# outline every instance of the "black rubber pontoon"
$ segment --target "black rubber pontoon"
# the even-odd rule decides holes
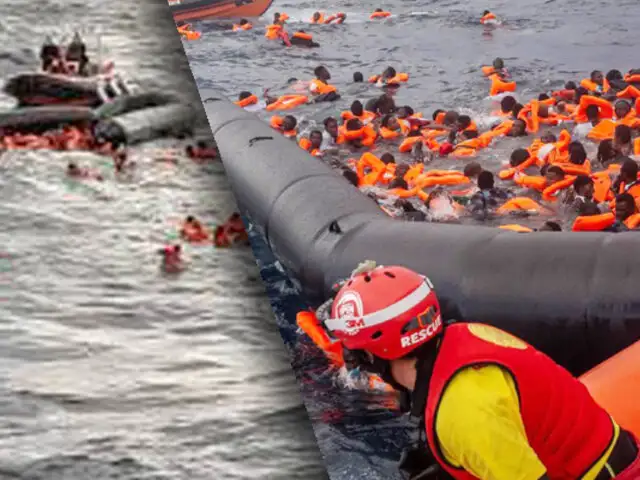
[[[43,106],[41,107],[27,107],[8,110],[0,113],[0,129],[7,129],[24,133],[41,133],[58,128],[62,125],[75,125],[87,123],[89,124],[97,119],[93,110],[86,107],[64,106]]]
[[[429,276],[436,287],[446,318],[489,323],[518,335],[548,354],[575,374],[582,374],[640,338],[640,234],[634,232],[613,234],[597,233],[546,232],[521,234],[488,227],[405,222],[388,218],[376,204],[328,167],[273,130],[254,115],[243,111],[216,92],[202,90],[201,94],[211,128],[220,151],[224,166],[241,211],[263,234],[278,259],[300,284],[307,298],[317,302],[325,298],[336,281],[346,277],[361,260],[370,259],[380,263],[405,265]]]

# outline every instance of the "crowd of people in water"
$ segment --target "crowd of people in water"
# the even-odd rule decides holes
[[[42,131],[24,130],[18,127],[0,128],[0,161],[9,151],[46,150],[62,152],[81,151],[88,152],[111,159],[115,179],[136,169],[136,163],[132,158],[131,151],[126,144],[106,140],[94,134],[94,126],[89,122],[77,122],[61,125],[56,128]],[[248,236],[239,213],[234,213],[223,223],[212,228],[207,227],[199,220],[192,216],[186,217],[180,227],[180,236],[183,241],[193,244],[205,245],[209,244],[219,248],[225,248],[248,243]],[[84,43],[77,34],[67,48],[56,45],[49,39],[41,46],[41,72],[53,75],[83,75],[87,73],[86,66],[89,62]],[[217,149],[211,141],[196,139],[182,149],[163,149],[153,160],[177,165],[183,157],[199,164],[205,164],[219,160]],[[76,182],[106,182],[105,170],[81,165],[75,159],[67,162],[65,173],[67,179]],[[160,251],[162,268],[167,272],[173,273],[181,271],[185,268],[180,244],[165,245]]]
[[[367,79],[360,71],[353,74],[353,83],[367,82],[382,89],[381,94],[365,102],[356,100],[338,117],[326,117],[318,128],[302,128],[293,111],[296,107],[342,99],[327,67],[320,65],[314,69],[315,78],[305,82],[292,77],[288,82],[288,92],[278,97],[270,95],[268,89],[260,96],[249,91],[240,92],[235,103],[246,110],[271,112],[270,125],[314,156],[337,168],[344,177],[378,202],[389,215],[414,220],[456,222],[465,217],[498,224],[500,228],[520,232],[573,230],[618,232],[638,229],[640,225],[640,187],[638,165],[640,154],[640,68],[625,73],[614,69],[607,72],[594,71],[584,79],[569,79],[562,89],[542,92],[525,102],[517,97],[517,83],[500,57],[490,65],[480,66],[478,74],[486,77],[489,96],[496,104],[495,111],[473,118],[454,109],[437,109],[427,117],[410,106],[396,104],[395,93],[410,80],[408,74],[389,67]],[[265,37],[270,40],[280,40],[286,45],[312,46],[312,37],[301,29],[290,35],[284,29],[289,15],[275,12],[272,24],[267,25]],[[482,152],[497,145],[504,136],[520,139],[522,145],[510,154],[499,172],[492,172],[483,166]],[[309,23],[343,23],[346,15],[315,12]],[[456,168],[429,169],[431,162],[456,159]],[[485,11],[480,21],[483,25],[499,24],[500,20],[490,11]],[[390,12],[376,11],[371,16],[372,21],[389,17]],[[526,217],[534,217],[534,228],[521,224]],[[241,21],[233,30],[252,28],[251,24]],[[360,157],[343,161],[345,154],[352,156],[357,151]],[[388,152],[377,156],[379,147]],[[395,147],[398,154],[389,153]]]

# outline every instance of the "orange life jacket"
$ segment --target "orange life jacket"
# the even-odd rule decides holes
[[[370,16],[370,20],[387,18],[392,15],[391,14],[391,13],[387,11],[382,11],[384,12],[373,12]]]
[[[353,141],[357,140],[361,140],[361,144],[368,147],[373,145],[377,137],[377,133],[370,124],[363,127],[357,130],[347,130],[345,126],[341,126],[339,130],[339,134],[337,142],[339,144],[347,143]]]
[[[302,149],[308,152],[313,156],[317,157],[322,156],[322,152],[318,149],[316,148],[312,149],[312,145],[310,140],[306,137],[302,137],[299,141],[298,144]]]
[[[253,105],[257,104],[259,100],[257,96],[255,95],[251,95],[241,100],[234,102],[235,104],[236,105],[242,108]]]
[[[310,100],[306,95],[285,95],[280,97],[274,102],[266,106],[266,111],[289,110],[306,103]]]
[[[233,30],[234,32],[243,31],[247,31],[252,29],[253,27],[254,26],[250,23],[247,23],[243,25],[237,24],[233,25]]]
[[[640,98],[640,89],[632,85],[630,85],[621,91],[616,94],[617,98],[635,99]]]
[[[388,140],[392,140],[397,138],[401,136],[403,132],[395,130],[392,130],[386,127],[380,127],[379,132],[380,135],[383,139]]]
[[[587,95],[583,95],[580,100],[577,110],[574,114],[575,123],[584,123],[588,121],[586,114],[586,110],[588,106],[593,105],[597,106],[599,110],[599,119],[611,119],[614,115],[614,109],[610,102],[605,99],[598,97]]]
[[[519,233],[530,233],[534,231],[532,229],[521,225],[515,224],[508,224],[506,225],[502,225],[497,228],[499,228],[505,230],[507,230]]]
[[[628,217],[624,222],[624,223],[628,228],[632,230],[638,228],[640,225],[640,213],[636,213]]]
[[[575,180],[575,176],[568,176],[564,178],[564,179],[554,183],[543,190],[542,195],[543,200],[550,202],[554,202],[557,201],[557,196],[564,190],[572,186]]]
[[[497,215],[505,215],[516,212],[543,213],[548,213],[548,210],[533,200],[527,197],[515,197],[507,201],[496,210]]]
[[[608,212],[603,214],[584,216],[579,216],[576,218],[572,227],[572,231],[602,231],[611,226],[615,223],[616,219],[614,213]]]
[[[282,117],[275,115],[270,119],[270,126],[277,130],[281,133],[287,138],[294,138],[298,135],[295,129],[293,130],[285,131],[282,129],[283,121],[284,121]]]
[[[503,93],[510,92],[515,92],[517,86],[516,82],[512,81],[508,82],[503,80],[497,74],[493,74],[489,77],[491,81],[491,86],[489,96],[495,96]]]
[[[361,121],[365,125],[371,122],[376,118],[376,114],[372,112],[364,110],[362,115],[358,116],[355,115],[349,110],[341,112],[341,117],[345,122],[355,118]]]
[[[310,20],[310,23],[315,24],[324,24],[325,22],[325,18],[323,13],[320,13],[320,17],[317,20],[312,16]]]
[[[492,327],[478,324],[456,323],[447,327],[438,352],[429,386],[424,419],[428,443],[431,451],[440,465],[456,480],[476,480],[474,476],[448,464],[441,450],[436,434],[436,420],[439,404],[446,388],[452,378],[463,369],[488,364],[500,366],[511,374],[518,389],[521,417],[524,425],[525,433],[530,445],[546,468],[549,478],[577,479],[603,456],[612,441],[614,430],[610,416],[593,400],[585,386],[548,357],[522,341]]]
[[[597,142],[603,141],[609,139],[613,139],[615,132],[616,124],[617,123],[610,119],[605,119],[600,121],[597,125],[592,128],[587,135],[587,138]]]
[[[527,169],[536,165],[537,159],[535,155],[531,155],[529,158],[519,165],[515,167],[508,168],[500,171],[498,175],[501,180],[509,180],[513,179],[516,173],[523,172]]]
[[[561,167],[565,174],[572,175],[584,175],[588,176],[591,175],[591,165],[588,159],[583,165],[579,165],[571,163],[557,163],[553,164]]]
[[[590,79],[584,79],[580,82],[580,86],[581,86],[590,92],[597,92],[602,91],[604,87],[601,87],[594,82]]]
[[[485,15],[480,19],[480,23],[483,24],[491,23],[493,21],[494,23],[497,19],[496,15],[490,12]]]
[[[292,38],[296,38],[308,41],[312,41],[312,35],[302,32],[298,31],[293,33]]]
[[[283,26],[278,24],[272,24],[266,26],[266,30],[265,35],[266,38],[272,40],[278,39],[283,29]]]
[[[322,95],[338,91],[337,90],[336,87],[325,83],[318,79],[313,79],[310,84],[310,90],[312,94],[317,95]]]

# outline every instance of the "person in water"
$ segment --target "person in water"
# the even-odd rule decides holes
[[[199,242],[208,241],[210,238],[210,234],[207,228],[197,219],[193,215],[188,215],[185,220],[180,231],[180,236],[185,240],[192,242]]]
[[[310,82],[309,89],[314,98],[314,103],[327,102],[331,102],[340,99],[340,96],[335,87],[329,84],[331,78],[331,74],[325,66],[317,66],[314,70],[315,79]]]
[[[331,149],[335,149],[338,147],[339,129],[338,121],[333,117],[326,117],[323,122],[324,127],[323,136],[323,144],[321,150],[324,151]]]
[[[320,46],[320,44],[314,41],[311,35],[307,33],[303,30],[298,30],[292,34],[292,35],[282,39],[284,44],[287,46],[296,46],[308,48],[316,48]]]
[[[493,173],[486,171],[482,171],[478,176],[477,185],[479,190],[471,196],[469,203],[469,210],[474,219],[481,221],[487,220],[495,211],[499,206],[508,200],[513,197],[513,193],[505,189],[495,187],[495,181]]]
[[[177,244],[173,245],[167,245],[158,252],[162,257],[162,270],[166,273],[178,273],[184,270],[185,266],[182,257],[182,250],[181,245]]]
[[[348,368],[378,376],[403,395],[402,409],[409,412],[415,430],[412,443],[403,456],[400,467],[411,478],[430,478],[443,473],[449,478],[464,479],[478,478],[547,480],[557,478],[576,479],[580,478],[634,480],[640,477],[639,444],[634,435],[623,428],[593,399],[584,384],[544,354],[522,340],[498,328],[480,323],[452,322],[445,318],[433,283],[423,275],[402,266],[379,266],[367,261],[356,269],[322,311],[328,313],[316,319],[319,330],[333,340],[332,350],[343,359]]]
[[[631,229],[626,224],[627,220],[632,216],[638,214],[638,207],[633,196],[628,193],[624,193],[616,196],[616,206],[615,210],[616,222],[606,231],[618,232],[627,231]]]
[[[356,83],[363,83],[364,81],[364,75],[360,72],[354,72],[353,77],[353,82]]]

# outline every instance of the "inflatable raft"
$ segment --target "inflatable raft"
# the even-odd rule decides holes
[[[28,107],[0,112],[0,129],[9,130],[25,133],[40,133],[57,128],[64,124],[72,125],[85,124],[90,124],[96,121],[97,117],[94,111],[87,107],[65,106],[42,106],[40,107]]]
[[[582,374],[640,339],[640,304],[637,291],[640,279],[640,236],[634,232],[614,234],[600,233],[543,232],[525,235],[491,227],[404,222],[387,217],[374,201],[362,194],[328,167],[280,135],[255,116],[237,107],[216,92],[203,90],[200,97],[209,99],[204,106],[229,179],[241,211],[262,233],[276,256],[312,302],[324,300],[337,280],[345,278],[359,262],[369,258],[381,264],[406,265],[429,276],[436,286],[445,317],[489,323],[518,335],[549,355],[576,375]]]

